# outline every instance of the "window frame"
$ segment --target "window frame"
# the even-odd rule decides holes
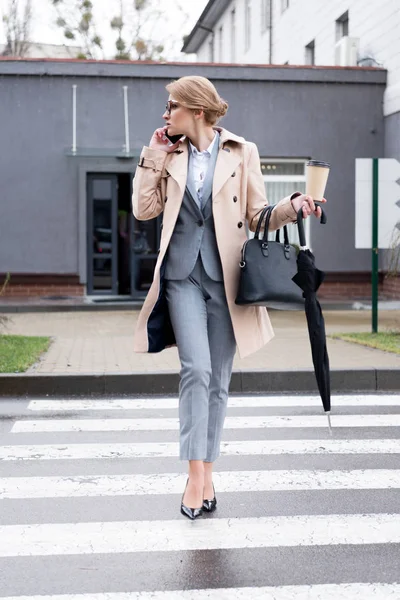
[[[264,182],[264,185],[267,181],[278,183],[304,183],[304,188],[305,190],[306,176],[306,171],[305,166],[309,159],[301,158],[283,158],[261,157],[260,160],[260,166]],[[304,170],[303,175],[266,175],[263,171],[261,166],[275,163],[302,163],[304,166]],[[310,217],[304,220],[304,230],[307,244],[311,249],[311,236]],[[289,229],[289,240],[293,239],[293,234]],[[271,239],[275,237],[275,232],[271,232],[270,237]],[[292,194],[296,191],[294,188]],[[297,225],[293,225],[297,229]],[[267,199],[268,201],[268,194]]]
[[[335,22],[336,32],[336,42],[337,42],[343,38],[349,36],[349,11],[345,11]]]
[[[251,41],[251,18],[252,0],[245,0],[244,7],[245,12],[244,19],[245,34],[244,38],[245,46],[245,53],[250,49]]]
[[[273,0],[261,0],[261,33],[263,34],[269,30],[270,28],[270,21],[271,1]]]
[[[290,1],[291,0],[281,0],[281,14],[285,12],[285,11],[289,9]]]
[[[230,12],[230,20],[231,42],[230,49],[231,53],[231,62],[234,63],[236,59],[236,6],[234,6]]]
[[[218,49],[218,55],[219,53],[218,59],[219,63],[223,63],[223,47],[224,35],[224,31],[223,24],[221,24],[218,30],[219,34]]]
[[[311,66],[316,64],[315,61],[315,39],[314,39],[305,46],[305,64]]]
[[[208,43],[209,57],[209,62],[214,63],[215,61],[215,47],[214,32],[211,32]]]

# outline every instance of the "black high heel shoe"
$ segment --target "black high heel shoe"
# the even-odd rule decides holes
[[[213,483],[214,498],[211,500],[207,499],[203,499],[203,503],[202,507],[205,511],[210,513],[214,511],[216,508],[217,502],[215,492],[214,484]]]
[[[191,508],[186,506],[183,502],[184,495],[188,484],[189,478],[188,478],[184,492],[182,496],[181,507],[180,512],[185,516],[192,520],[193,520],[202,515],[203,511],[203,507],[197,508]]]

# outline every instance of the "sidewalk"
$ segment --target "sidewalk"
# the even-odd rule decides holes
[[[4,333],[15,334],[52,336],[53,342],[48,352],[39,363],[31,367],[26,374],[48,374],[57,375],[79,373],[86,374],[162,372],[179,372],[179,361],[176,347],[156,354],[134,354],[132,343],[138,312],[134,310],[118,311],[16,313],[7,315],[10,320]],[[276,337],[258,352],[244,359],[235,356],[234,370],[292,371],[298,369],[312,369],[312,361],[307,327],[304,313],[300,311],[269,311]],[[328,339],[328,348],[331,369],[381,369],[400,368],[400,356],[337,340]],[[371,311],[324,310],[327,333],[358,331],[371,331]],[[380,310],[379,315],[379,331],[400,327],[400,310]]]

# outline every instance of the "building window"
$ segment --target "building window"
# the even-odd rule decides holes
[[[282,13],[289,8],[289,0],[281,0],[281,13]]]
[[[296,191],[305,192],[306,179],[305,176],[305,167],[306,161],[301,159],[266,159],[261,159],[261,166],[268,203],[273,205],[278,203],[281,199],[292,194]],[[288,230],[290,243],[299,244],[298,232],[296,224],[288,224]],[[304,221],[304,226],[307,243],[310,245],[310,217]],[[275,232],[271,232],[268,238],[275,239]]]
[[[234,8],[231,12],[231,62],[234,63],[236,59],[236,11]]]
[[[219,28],[219,62],[222,63],[223,61],[223,28],[222,24]]]
[[[246,51],[250,48],[251,38],[251,0],[245,0],[245,51]]]
[[[315,65],[315,40],[312,40],[305,48],[305,64],[308,65]]]
[[[348,12],[347,10],[344,14],[339,17],[336,21],[336,41],[338,41],[342,38],[349,35],[349,17]]]
[[[209,62],[213,63],[214,61],[214,33],[212,32],[210,37],[209,44]]]
[[[271,4],[271,0],[261,0],[261,32],[263,33],[267,31],[270,27],[270,18]]]

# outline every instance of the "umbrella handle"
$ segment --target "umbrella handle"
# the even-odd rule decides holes
[[[299,236],[300,245],[301,247],[305,247],[306,245],[306,241],[303,222],[304,217],[303,216],[302,208],[298,211],[297,216],[297,224]],[[322,212],[320,222],[322,224],[326,224],[327,220],[326,214],[324,210],[321,205],[317,202],[315,202],[315,206],[320,207]]]

